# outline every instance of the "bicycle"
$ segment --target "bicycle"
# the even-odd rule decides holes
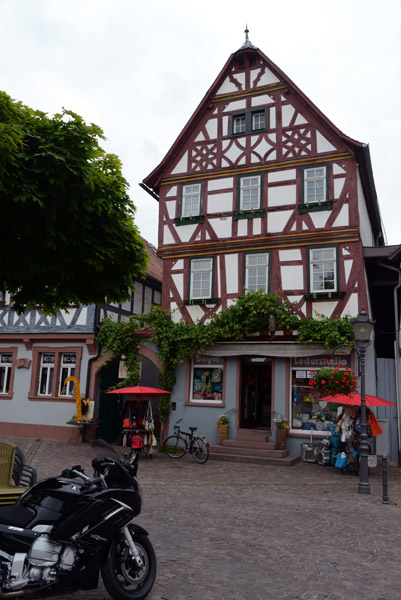
[[[164,452],[171,458],[181,458],[184,454],[188,453],[192,454],[194,460],[200,464],[204,464],[209,459],[209,450],[208,445],[205,441],[205,436],[199,436],[194,433],[197,429],[197,427],[189,427],[190,432],[182,432],[179,424],[183,419],[179,419],[174,426],[174,435],[169,436],[165,441],[163,445]]]

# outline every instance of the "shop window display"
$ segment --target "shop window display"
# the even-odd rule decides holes
[[[327,365],[327,357],[317,357],[311,358],[294,359],[291,372],[291,429],[296,430],[307,431],[314,430],[327,432],[335,429],[335,425],[337,414],[338,404],[334,403],[329,403],[319,400],[319,394],[309,385],[315,371],[321,367]],[[337,363],[335,366],[340,362],[341,366],[349,366],[349,357],[336,358]]]
[[[212,357],[200,356],[195,359],[193,366],[191,402],[210,402],[221,403],[223,396],[223,361],[218,357]]]

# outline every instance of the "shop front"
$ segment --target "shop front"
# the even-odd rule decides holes
[[[324,356],[315,356],[295,357],[291,359],[290,390],[290,417],[289,421],[291,429],[290,434],[305,434],[312,430],[317,432],[330,433],[335,427],[339,405],[336,403],[328,403],[319,399],[319,395],[312,388],[310,384],[314,371],[328,365],[332,367],[351,368],[351,359],[349,355],[343,355],[332,357]]]

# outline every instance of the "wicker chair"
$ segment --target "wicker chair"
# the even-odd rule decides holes
[[[0,442],[0,505],[14,504],[19,498],[29,487],[22,487],[18,486],[13,483],[13,473],[16,450],[15,445],[2,439]]]

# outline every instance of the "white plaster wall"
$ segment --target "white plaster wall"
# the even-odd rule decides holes
[[[286,105],[282,106],[282,123],[283,127],[285,127],[289,126],[291,119],[294,115],[295,109],[292,105]]]
[[[226,254],[225,257],[226,279],[226,288],[228,294],[238,293],[238,254]]]
[[[225,192],[227,193],[213,194],[207,196],[207,212],[209,213],[224,212],[233,210],[233,192]]]
[[[217,190],[233,188],[233,179],[231,176],[230,178],[226,178],[209,180],[207,185],[208,189],[208,191],[217,191]]]
[[[173,197],[177,196],[177,186],[172,186],[167,192],[165,197]]]
[[[172,311],[171,316],[172,321],[176,323],[177,323],[181,320],[182,316],[180,310],[177,310],[178,308],[177,304],[175,302],[171,302],[170,305],[170,310]]]
[[[303,265],[296,265],[286,266],[282,265],[280,269],[281,273],[282,285],[282,290],[293,290],[304,289]]]
[[[238,230],[237,228],[238,236],[246,236],[247,234],[248,228],[248,223],[246,219],[245,220],[241,220],[237,221],[238,225]]]
[[[163,244],[165,245],[174,243],[174,239],[167,225],[166,224],[163,228]]]
[[[337,217],[333,223],[333,226],[341,226],[341,227],[350,225],[349,224],[349,206],[348,204],[344,204],[339,213]]]
[[[334,311],[337,306],[338,302],[334,301],[327,301],[323,302],[312,302],[312,313],[313,317],[319,319],[319,315],[323,315],[330,318]]]
[[[246,101],[244,100],[239,100],[237,101],[229,102],[226,107],[225,106],[224,112],[234,112],[242,110],[245,110],[246,106]]]
[[[175,264],[171,267],[171,271],[178,270],[179,270],[183,269],[184,265],[184,263],[182,259],[180,259],[175,262]]]
[[[253,221],[253,235],[257,235],[261,234],[261,226],[262,220],[259,218],[254,218]]]
[[[298,249],[292,249],[290,250],[279,250],[279,258],[280,262],[293,261],[302,259],[302,255],[300,250]]]
[[[271,172],[268,173],[268,182],[270,183],[296,179],[296,170],[294,169],[286,169],[286,170]]]
[[[206,124],[206,129],[210,139],[215,139],[217,138],[217,134],[218,128],[217,130],[218,121],[215,117],[214,119],[210,119]]]
[[[358,182],[357,186],[358,198],[358,208],[360,224],[359,226],[362,244],[366,246],[375,246],[374,238],[366,206],[366,201],[364,195],[359,173],[358,169]]]
[[[199,305],[188,305],[187,308],[189,314],[194,323],[198,322],[204,315],[204,313],[202,309]]]
[[[337,149],[336,148],[336,147],[331,144],[320,132],[316,130],[316,136],[317,152],[320,153],[329,152]]]
[[[345,316],[347,315],[352,317],[356,317],[357,316],[359,311],[358,308],[358,295],[355,293],[350,295],[350,297],[347,303],[342,312],[341,316]]]
[[[172,200],[174,201],[166,201],[166,205],[168,213],[170,219],[174,219],[175,218],[176,206],[176,200]]]
[[[174,272],[171,276],[173,282],[181,298],[183,298],[183,275],[182,273],[178,274],[179,273],[174,274]]]
[[[224,238],[231,237],[232,227],[232,217],[228,217],[222,218],[210,218],[209,223],[215,232],[218,238]]]
[[[185,242],[189,241],[195,230],[197,226],[196,224],[189,224],[187,225],[183,225],[176,227],[176,230],[180,238],[183,242]],[[174,242],[169,242],[172,243]]]
[[[337,178],[333,180],[334,182],[334,198],[336,199],[340,198],[341,193],[343,189],[345,181],[345,178]]]
[[[171,172],[172,174],[179,173],[184,173],[188,171],[188,151],[186,151],[182,157],[178,162],[175,167]]]
[[[346,284],[348,284],[349,277],[352,269],[353,263],[353,259],[349,259],[344,261],[345,280]]]
[[[328,218],[331,216],[332,212],[331,210],[324,211],[313,213],[314,212],[309,213],[309,215],[313,223],[315,229],[316,228],[324,228],[326,225]]]
[[[273,103],[273,101],[271,97],[266,94],[260,94],[262,95],[252,97],[251,100],[251,106],[253,107],[260,106],[264,106],[269,103]]]
[[[283,231],[283,230],[289,219],[293,213],[293,211],[279,211],[281,212],[272,213],[268,215],[268,232],[273,233],[279,232]]]
[[[266,67],[265,66],[265,71],[261,77],[257,84],[257,87],[262,87],[266,85],[268,85],[279,82],[280,80]],[[256,69],[254,75],[251,71],[251,76],[253,76],[254,81],[259,74],[259,69]]]
[[[283,186],[271,187],[268,188],[268,206],[277,206],[291,204],[296,204],[296,185],[281,185]]]

